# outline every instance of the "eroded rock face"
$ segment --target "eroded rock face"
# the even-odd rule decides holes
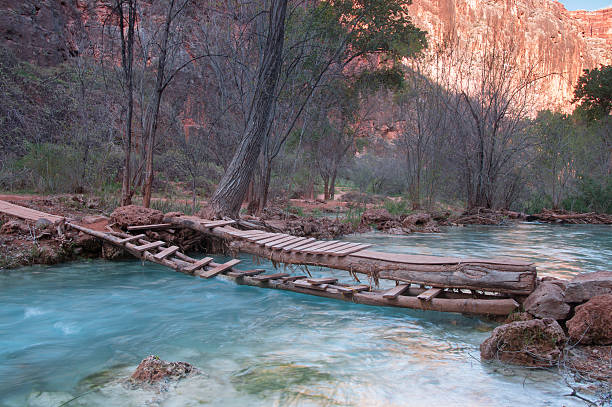
[[[172,381],[177,381],[198,373],[200,371],[187,362],[169,362],[161,360],[159,357],[151,355],[141,361],[129,380],[132,385],[143,385],[141,384],[152,385],[163,381],[167,382]]]
[[[497,359],[505,362],[519,365],[549,367],[555,365],[561,356],[566,338],[561,326],[553,319],[546,319],[514,322],[495,328],[489,337],[480,345],[481,358],[487,360]]]
[[[163,219],[163,213],[157,210],[135,205],[129,205],[116,208],[111,214],[111,221],[118,225],[119,227],[124,228],[129,226],[156,224],[161,223]]]
[[[608,294],[595,297],[583,304],[576,307],[574,316],[566,324],[571,340],[582,345],[607,345],[612,344],[612,294]]]
[[[527,298],[523,304],[525,311],[538,318],[551,318],[557,320],[565,320],[569,314],[571,307],[565,301],[562,287],[554,282],[550,281],[542,281],[532,293]]]
[[[563,75],[550,75],[540,82],[541,90],[533,104],[535,110],[560,108],[565,111],[571,111],[574,86],[584,69],[610,64],[612,60],[612,36],[610,20],[612,16],[612,8],[595,11],[567,11],[560,2],[548,0],[503,0],[499,1],[445,0],[423,0],[413,2],[408,8],[408,14],[412,17],[414,24],[428,32],[429,52],[434,52],[438,45],[455,41],[466,43],[465,47],[477,53],[482,52],[481,45],[493,29],[498,31],[499,42],[506,40],[513,45],[522,57],[517,62],[527,68],[529,60],[536,61],[546,73],[563,72]]]
[[[564,293],[565,301],[572,303],[577,303],[586,301],[596,296],[608,294],[612,294],[612,272],[608,271],[599,271],[601,272],[584,273],[576,276],[568,283]]]

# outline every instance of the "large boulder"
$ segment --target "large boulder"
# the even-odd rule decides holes
[[[612,294],[612,271],[600,271],[598,272],[584,273],[576,276],[568,283],[564,293],[565,297],[565,301],[572,303],[577,303],[587,301],[596,296],[607,294]]]
[[[537,287],[527,298],[523,304],[523,308],[532,315],[538,318],[551,318],[557,320],[562,320],[566,319],[570,311],[570,305],[565,302],[563,288],[559,285],[552,281],[542,281]]]
[[[402,222],[402,226],[408,228],[416,226],[423,226],[432,221],[431,215],[427,213],[415,213],[407,215],[403,218]]]
[[[163,381],[167,382],[172,381],[177,381],[192,375],[199,373],[199,370],[186,362],[169,362],[161,360],[159,357],[151,355],[141,361],[129,380],[134,385],[145,384],[151,385]]]
[[[612,293],[594,297],[584,304],[580,305],[575,308],[575,314],[566,324],[570,338],[575,342],[585,345],[608,345],[612,344]]]
[[[361,219],[361,223],[367,225],[374,225],[378,226],[387,222],[392,221],[397,219],[389,213],[386,209],[368,209],[363,212]]]
[[[494,329],[490,336],[480,346],[481,358],[486,360],[497,359],[509,363],[521,365],[547,367],[555,365],[561,357],[566,338],[562,329],[556,320],[548,318],[514,322],[500,326]]]
[[[155,224],[161,223],[163,219],[163,213],[157,210],[135,205],[129,205],[116,208],[111,214],[111,221],[120,227],[125,228],[128,226],[133,226]]]

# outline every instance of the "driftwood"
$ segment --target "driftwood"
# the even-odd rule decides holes
[[[175,225],[189,228],[203,233],[230,241],[230,250],[248,253],[280,263],[310,265],[327,267],[365,274],[378,278],[443,287],[472,289],[511,294],[528,295],[535,289],[536,269],[532,264],[523,262],[493,261],[470,259],[438,259],[425,256],[414,256],[398,255],[368,251],[362,251],[344,256],[321,255],[302,252],[278,250],[243,239],[235,238],[236,229],[229,227],[207,228],[195,220],[187,217],[171,217],[163,220]],[[409,263],[406,259],[419,257],[417,262]]]
[[[585,213],[576,213],[563,210],[554,210],[544,209],[542,213],[531,215],[526,219],[529,221],[537,221],[551,223],[583,224],[612,224],[612,215],[602,214],[593,212]]]

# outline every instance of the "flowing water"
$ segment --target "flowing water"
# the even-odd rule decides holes
[[[38,266],[0,273],[0,406],[101,406],[185,406],[208,405],[239,406],[410,406],[433,405],[456,406],[564,406],[583,405],[565,395],[570,391],[556,370],[529,369],[479,361],[479,346],[496,324],[460,315],[367,306],[287,292],[238,285],[222,278],[204,280],[172,272],[165,268],[136,261],[122,262],[88,261],[48,267]],[[612,228],[603,226],[556,226],[523,224],[511,227],[472,227],[447,229],[446,233],[393,237],[376,233],[352,236],[348,240],[371,242],[379,250],[436,255],[477,257],[506,256],[533,259],[542,274],[566,277],[582,272],[606,269],[612,256]],[[185,360],[197,366],[203,373],[183,381],[170,391],[128,390],[123,381],[143,358],[152,353],[166,360]],[[313,273],[346,277],[346,272],[314,269]],[[253,267],[251,258],[244,255],[242,267]],[[263,267],[273,270],[268,262]]]

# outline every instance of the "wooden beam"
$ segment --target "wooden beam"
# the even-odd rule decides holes
[[[138,246],[134,246],[133,249],[139,252],[143,252],[147,250],[151,250],[152,249],[157,248],[166,244],[166,242],[162,241],[158,241],[150,243],[149,243]]]
[[[240,270],[232,271],[226,273],[227,276],[235,278],[250,276],[255,276],[265,272],[265,270],[263,269],[255,269],[253,270],[248,270],[244,271]]]
[[[357,252],[339,256],[332,253],[315,256],[292,251],[291,250],[308,242],[300,242],[286,246],[281,250],[272,250],[242,239],[237,240],[225,232],[235,230],[230,226],[209,230],[190,220],[183,217],[170,217],[163,220],[180,226],[190,228],[205,234],[226,239],[230,242],[230,249],[269,259],[275,262],[290,264],[299,264],[326,267],[370,275],[375,275],[379,278],[431,286],[479,290],[515,295],[529,295],[535,288],[537,274],[535,266],[526,262],[513,264],[493,264],[488,260],[482,259],[474,263],[457,258],[446,258],[431,256],[400,255],[361,249]],[[420,257],[428,258],[421,262]]]
[[[265,235],[258,236],[254,238],[250,238],[247,240],[250,240],[256,243],[256,244],[260,244],[263,241],[267,242],[269,239],[273,239],[277,237],[282,234],[272,233],[267,233],[269,234]]]
[[[319,249],[314,253],[321,254],[330,254],[331,251],[335,251],[342,250],[353,243],[348,242],[344,242],[340,241],[330,246],[326,247],[323,249]]]
[[[234,259],[219,265],[209,270],[198,273],[199,276],[203,278],[211,278],[227,270],[232,268],[235,265],[241,262],[241,261],[237,259]]]
[[[170,223],[163,223],[159,224],[142,225],[132,226],[128,226],[127,229],[129,231],[151,230],[154,229],[163,229],[168,228],[174,226]]]
[[[267,238],[255,241],[257,242],[254,243],[256,243],[261,246],[262,246],[269,242],[275,242],[282,239],[283,239],[290,236],[283,233],[280,233],[275,236],[271,236]]]
[[[442,288],[431,288],[422,293],[417,296],[418,299],[424,301],[430,301],[434,298],[438,296],[443,290]]]
[[[275,273],[277,274],[259,275],[253,278],[258,281],[267,281],[277,279],[279,279],[283,277],[287,277],[290,275],[287,273]]]
[[[352,294],[356,292],[365,291],[369,290],[371,288],[367,285],[346,285],[342,286],[336,285],[330,285],[332,284],[328,285],[328,289],[334,289],[339,291],[343,293],[344,294]]]
[[[311,243],[301,246],[292,249],[293,252],[299,252],[302,254],[309,254],[305,251],[308,249],[313,249],[320,246],[325,245],[328,243],[325,241],[316,241],[312,243]]]
[[[208,221],[202,222],[203,226],[207,228],[211,228],[228,225],[230,224],[234,224],[236,222],[233,220],[220,220],[218,221]]]
[[[140,234],[138,235],[132,236],[125,238],[122,239],[117,243],[122,244],[123,244],[144,238],[146,238],[146,235],[144,234]]]
[[[293,276],[285,277],[281,278],[282,281],[289,282],[305,279],[308,277],[304,275],[299,275],[297,276]]]
[[[337,240],[333,240],[331,241],[327,241],[324,243],[315,247],[312,247],[303,251],[306,253],[313,254],[317,254],[322,250],[326,248],[334,245],[338,243],[338,241]]]
[[[394,299],[396,298],[410,288],[410,284],[401,284],[388,290],[383,293],[383,298],[390,299]]]
[[[312,238],[308,238],[304,240],[284,247],[282,250],[284,251],[282,252],[288,252],[294,249],[294,248],[302,246],[308,243],[311,243],[315,241],[317,239]]]
[[[337,282],[339,280],[336,278],[308,278],[307,281],[312,284],[318,285],[325,284],[333,284]]]
[[[286,236],[279,239],[265,243],[264,246],[268,248],[272,247],[275,245],[285,243],[283,242],[294,241],[295,239],[295,237],[291,236]]]
[[[154,259],[155,258],[159,260],[166,258],[175,253],[179,250],[179,246],[171,246],[167,248],[154,255]]]
[[[372,246],[371,244],[360,244],[360,245],[349,248],[342,249],[338,251],[335,251],[329,254],[331,254],[337,256],[345,256],[365,249]]]
[[[184,271],[188,273],[192,273],[201,268],[207,265],[213,261],[213,257],[206,257],[204,258],[199,260],[189,266],[184,268]]]
[[[312,284],[306,281],[300,280],[298,280],[291,283],[292,284],[296,287],[304,288],[308,289],[324,291],[327,289],[328,285],[326,284],[322,284],[318,285]]]
[[[269,247],[273,250],[278,250],[288,246],[296,243],[305,241],[306,239],[307,238],[299,237],[294,237],[293,239],[285,241],[281,243],[277,243]]]

